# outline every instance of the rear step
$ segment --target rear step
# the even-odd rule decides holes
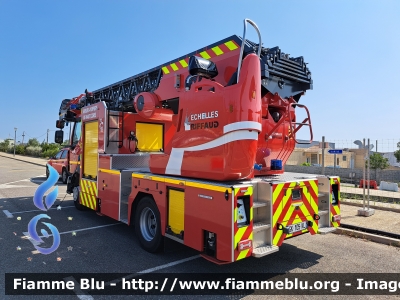
[[[253,232],[257,232],[261,230],[266,230],[270,228],[271,226],[272,225],[265,223],[267,222],[256,222],[258,223],[254,223],[253,228]]]
[[[252,256],[259,258],[273,253],[278,251],[279,249],[279,247],[274,245],[263,245],[253,249]]]

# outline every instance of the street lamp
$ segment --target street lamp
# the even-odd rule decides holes
[[[15,126],[14,130],[15,130],[14,145],[14,156],[15,158],[15,154],[16,140],[16,135],[17,129]]]

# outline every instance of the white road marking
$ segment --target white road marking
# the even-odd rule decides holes
[[[114,224],[103,225],[92,227],[80,229],[72,230],[70,231],[58,233],[61,235],[62,234],[66,234],[70,233],[83,231],[95,229],[117,225],[121,225],[125,223],[112,223]],[[22,233],[26,236],[21,238],[26,238],[30,239],[29,233],[28,232],[24,232]],[[44,236],[38,236],[41,238],[46,237]],[[50,234],[47,236],[52,236],[52,234]]]
[[[186,262],[192,260],[202,257],[200,255],[196,255],[191,257],[190,257],[176,261],[162,265],[153,268],[147,269],[136,273],[141,274],[150,273],[156,271],[173,266]]]
[[[27,239],[35,246],[40,244],[41,243],[31,238],[28,232],[23,232],[24,237],[23,238]]]
[[[0,189],[13,188],[23,188],[21,187],[28,188],[36,188],[39,186],[35,185],[28,185],[30,186],[24,185],[13,185],[8,183],[6,184],[0,184]],[[57,184],[56,186],[62,187],[66,187],[66,185],[64,184]],[[35,182],[31,182],[34,184],[39,183],[39,181]],[[44,182],[46,181],[42,181],[42,183]]]
[[[6,215],[8,218],[13,218],[14,217],[12,213],[11,213],[7,210],[3,210],[3,211]]]
[[[172,262],[162,265],[151,268],[134,273],[123,277],[123,278],[128,279],[134,278],[140,274],[145,274],[149,273],[163,269],[170,267],[190,261],[202,257],[199,255],[195,255],[190,257],[176,261]],[[111,285],[113,283],[117,283],[122,281],[122,277],[121,279],[116,279],[105,284],[107,285],[107,284]]]
[[[94,298],[86,293],[87,292],[82,291],[79,287],[80,287],[80,284],[76,281],[74,277],[70,276],[70,277],[63,278],[65,282],[69,281],[73,281],[74,283],[74,290],[73,290],[75,294],[76,294],[79,299],[84,300],[93,300]]]
[[[74,230],[60,233],[60,234],[64,234],[76,232],[89,230],[101,228],[103,227],[107,227],[117,225],[123,225],[121,224],[127,225],[123,223],[112,223],[114,224],[103,225],[92,227],[81,229]],[[39,237],[43,237],[45,236],[41,236]],[[51,236],[53,235],[48,235]]]
[[[31,178],[27,178],[29,179],[24,179],[16,181],[5,183],[3,184],[9,184],[25,181],[30,181]]]
[[[24,179],[16,181],[5,183],[3,184],[9,184],[25,181],[30,181],[33,179],[31,178],[26,178],[28,179]],[[36,177],[42,176],[40,175]],[[44,176],[46,175],[41,175]]]
[[[0,189],[15,188],[33,188],[36,186],[32,186],[18,185],[14,185],[4,184],[0,184]]]
[[[35,180],[31,178],[27,178],[29,179],[24,179],[16,181],[5,183],[0,184],[0,189],[11,188],[13,188],[18,187],[16,188],[25,187],[35,187],[35,186],[17,185],[13,185],[11,184],[22,182],[31,182],[33,183],[38,182],[36,183],[42,182],[42,183],[46,181],[47,180]]]
[[[30,212],[39,212],[42,210],[31,210],[27,211],[23,211],[10,213],[11,214],[18,214]],[[67,208],[71,208],[76,206],[63,206],[61,207],[62,209]],[[51,208],[48,210],[55,210],[58,208],[54,207],[56,208]],[[4,209],[3,212],[5,213]]]

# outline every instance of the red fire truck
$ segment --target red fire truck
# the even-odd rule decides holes
[[[72,192],[75,205],[78,209],[89,208],[116,220],[132,225],[143,248],[150,252],[160,251],[166,237],[200,251],[206,259],[220,264],[233,262],[250,256],[261,257],[277,251],[285,239],[302,234],[326,233],[334,230],[340,223],[340,182],[338,177],[284,172],[284,165],[297,143],[296,134],[300,128],[305,128],[312,138],[312,126],[308,109],[298,101],[312,86],[311,74],[302,57],[293,58],[281,51],[279,47],[269,48],[262,47],[261,35],[255,23],[245,18],[243,38],[234,35],[144,72],[92,92],[87,91],[78,97],[62,101],[57,127],[63,129],[65,121],[74,125],[72,136],[76,139],[81,132],[80,140],[73,152],[80,157],[80,165],[69,179],[67,191]],[[252,25],[260,38],[257,44],[245,38],[247,24]],[[303,121],[296,120],[296,112],[303,108],[307,116]],[[63,130],[56,131],[56,141],[63,141]]]

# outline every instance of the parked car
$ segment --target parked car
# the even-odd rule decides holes
[[[62,183],[67,183],[68,176],[70,176],[69,172],[68,171],[70,152],[69,154],[70,150],[69,148],[63,148],[53,157],[49,159],[47,163],[51,166],[58,172],[61,177]],[[50,177],[49,176],[49,171],[46,165],[46,178]]]

